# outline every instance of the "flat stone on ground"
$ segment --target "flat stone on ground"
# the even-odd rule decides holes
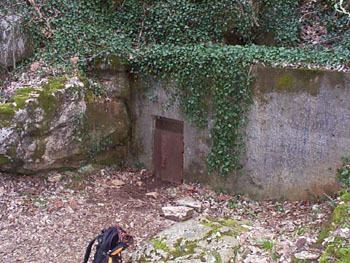
[[[299,260],[315,260],[319,258],[319,255],[317,254],[312,253],[307,251],[304,251],[294,254],[294,257]]]
[[[165,218],[176,221],[184,221],[191,218],[193,214],[194,209],[189,207],[183,206],[164,206],[166,207],[162,207],[162,211]]]
[[[186,197],[179,199],[175,201],[176,204],[180,206],[184,206],[193,208],[198,212],[200,212],[202,210],[202,206],[201,202],[196,200],[191,197]]]
[[[116,187],[120,187],[125,185],[125,182],[119,179],[113,179],[111,182],[112,186]]]

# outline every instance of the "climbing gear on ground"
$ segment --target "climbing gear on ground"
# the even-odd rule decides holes
[[[93,263],[118,263],[122,262],[121,252],[126,249],[129,245],[133,243],[133,237],[127,234],[121,227],[117,226],[113,226],[106,229],[102,230],[100,234],[90,241],[86,249],[83,263],[87,263],[90,256],[93,244],[97,239],[96,251],[94,256]]]

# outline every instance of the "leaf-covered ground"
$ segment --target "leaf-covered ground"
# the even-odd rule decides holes
[[[216,193],[198,185],[186,185],[176,186],[161,183],[144,171],[104,169],[90,174],[82,174],[69,172],[44,174],[40,176],[23,176],[0,174],[0,257],[2,262],[81,262],[87,244],[101,229],[114,224],[119,224],[134,237],[135,243],[123,256],[127,256],[144,241],[174,223],[160,215],[161,207],[185,196],[190,196],[202,202],[203,207],[202,216],[224,216],[245,222],[249,230],[239,236],[238,262],[290,262],[294,256],[316,258],[322,253],[322,247],[316,243],[321,228],[329,218],[331,207],[328,202],[259,202],[251,201],[246,198]]]

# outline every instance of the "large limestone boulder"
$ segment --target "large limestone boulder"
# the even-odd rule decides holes
[[[5,67],[15,67],[16,63],[30,56],[33,52],[33,47],[29,37],[26,33],[22,23],[22,18],[17,15],[7,15],[1,16],[0,12],[0,66]]]
[[[239,246],[237,236],[242,232],[247,230],[241,225],[232,219],[218,219],[200,218],[178,223],[163,231],[157,235],[135,252],[129,260],[129,262],[173,262],[186,262],[190,263],[201,262],[211,262],[215,263],[224,262],[235,262],[236,252]]]
[[[0,104],[0,170],[21,173],[32,173],[52,169],[78,168],[86,162],[109,163],[117,164],[123,162],[127,152],[127,143],[129,139],[130,122],[126,106],[123,101],[116,99],[105,99],[95,96],[92,91],[88,89],[86,82],[75,77],[70,79],[62,77],[51,79],[45,86],[38,88],[23,88],[18,90],[8,102]]]

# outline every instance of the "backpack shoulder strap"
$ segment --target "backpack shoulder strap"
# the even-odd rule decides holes
[[[97,237],[96,237],[90,241],[86,249],[83,263],[87,263],[90,256],[92,247]]]

